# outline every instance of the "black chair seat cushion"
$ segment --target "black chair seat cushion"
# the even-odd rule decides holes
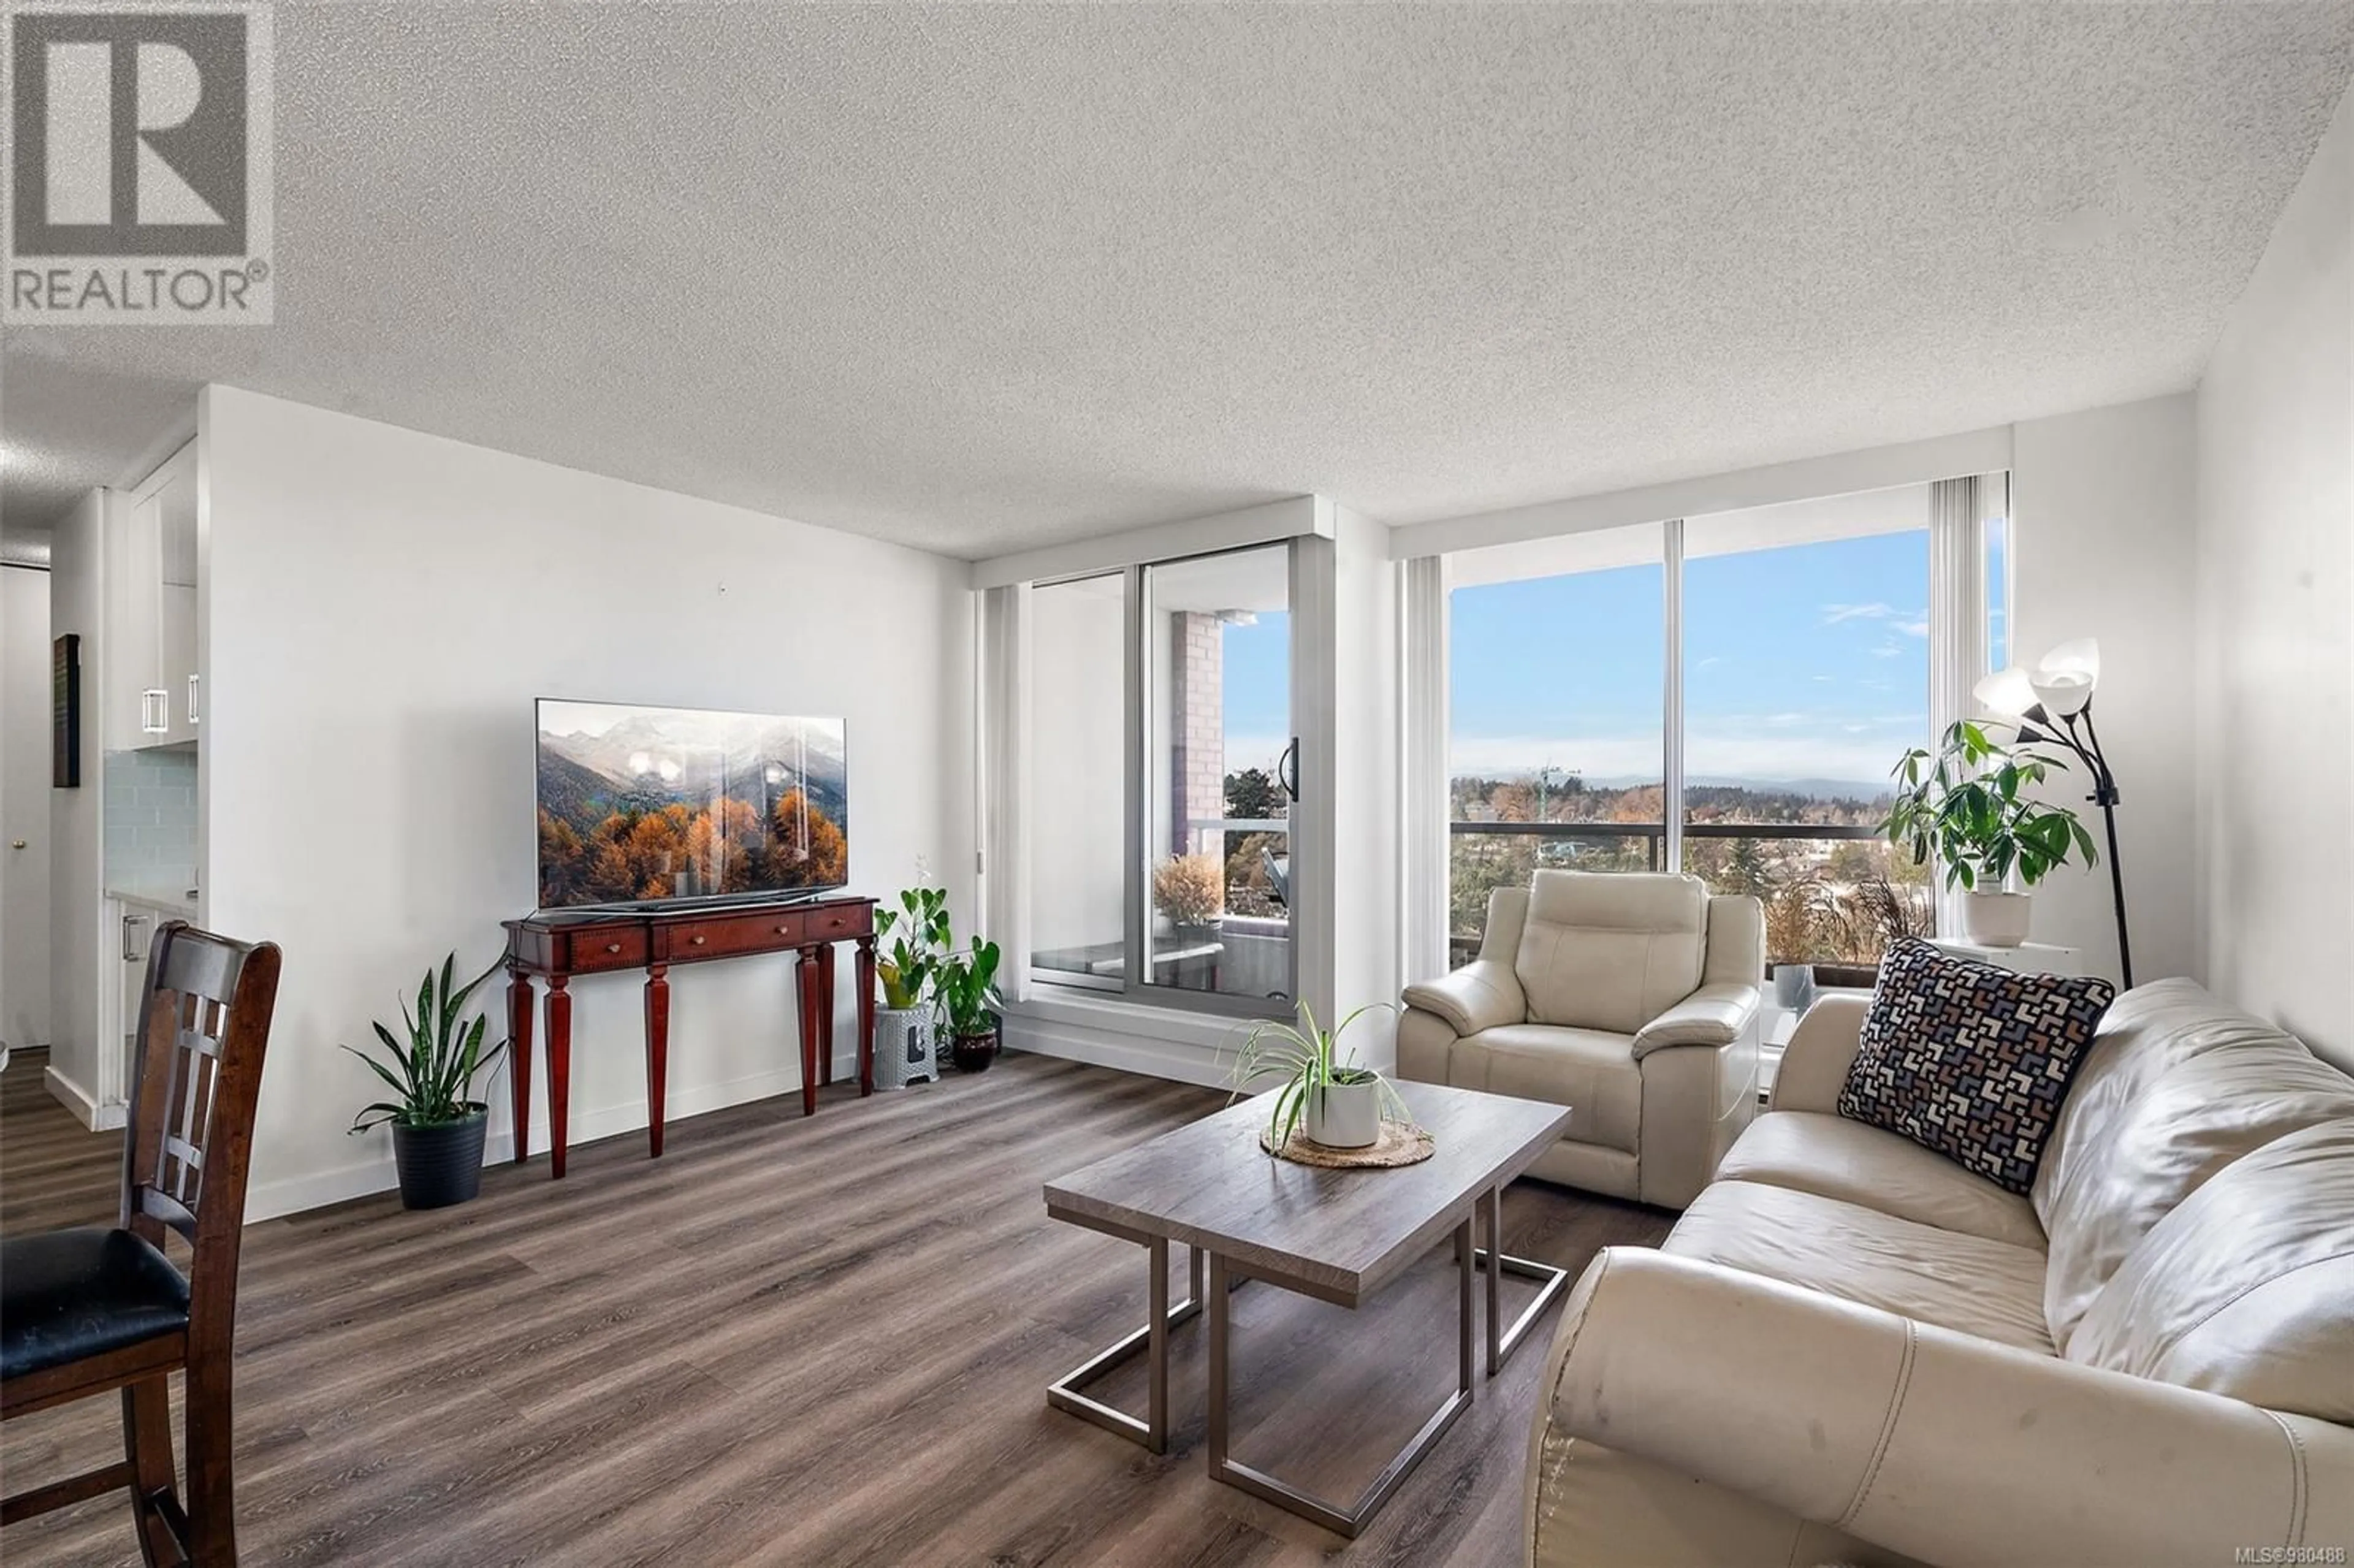
[[[0,1240],[0,1378],[12,1379],[125,1348],[188,1327],[190,1297],[186,1279],[158,1249],[127,1230],[83,1228]]]

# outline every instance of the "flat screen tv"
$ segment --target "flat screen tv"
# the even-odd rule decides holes
[[[536,704],[536,785],[539,907],[753,899],[838,888],[846,885],[848,854],[843,720],[541,699]]]

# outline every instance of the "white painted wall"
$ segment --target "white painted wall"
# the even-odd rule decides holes
[[[217,386],[201,403],[203,640],[208,701],[202,742],[207,919],[218,930],[281,943],[285,967],[259,1115],[249,1215],[261,1217],[391,1185],[387,1136],[346,1137],[350,1113],[373,1096],[366,1070],[341,1052],[450,948],[478,969],[500,950],[499,922],[534,906],[532,697],[539,695],[846,716],[850,755],[852,887],[884,895],[928,873],[949,885],[960,928],[971,926],[970,605],[965,564]],[[673,1146],[694,1135],[678,1118],[799,1085],[790,959],[778,956],[674,969],[669,1096]],[[577,1143],[644,1126],[640,982],[619,976],[575,981],[572,1137]],[[504,1076],[492,1094],[493,1157],[511,1149]],[[535,1069],[534,1148],[545,1147],[544,1071]],[[838,991],[845,1048],[855,989]]]
[[[51,924],[50,1000],[53,1040],[48,1071],[51,1091],[88,1124],[95,1114],[101,993],[121,984],[119,954],[108,938],[101,890],[104,662],[102,572],[109,492],[92,491],[53,526],[50,585],[50,634],[80,634],[82,701],[80,788],[49,791]]]
[[[2121,795],[2118,826],[2137,982],[2200,972],[2195,901],[2190,708],[2195,494],[2193,398],[2181,395],[2020,423],[2013,427],[2013,660],[2031,664],[2058,641],[2090,636],[2100,641],[2103,667],[2094,713]],[[2032,938],[2085,950],[2089,971],[2118,978],[2114,907],[2104,842],[2099,868],[2055,872],[2036,889]],[[2066,776],[2050,795],[2077,810],[2098,844],[2103,830],[2081,772]]]
[[[0,570],[0,1040],[13,1046],[47,1044],[50,1040],[50,893],[51,675],[48,572],[13,564]]]
[[[2198,394],[2199,756],[2198,827],[2205,970],[2211,988],[2287,1028],[2343,1067],[2354,1072],[2354,825],[2347,812],[2354,773],[2354,93],[2346,98],[2225,327]]]

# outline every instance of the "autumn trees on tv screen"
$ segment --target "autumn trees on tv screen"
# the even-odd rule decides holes
[[[610,812],[585,832],[543,807],[537,813],[542,907],[843,885],[846,879],[846,837],[841,826],[798,789],[777,799],[765,818],[757,805],[726,796],[701,809],[681,803]]]

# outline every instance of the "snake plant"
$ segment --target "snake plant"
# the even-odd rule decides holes
[[[487,1016],[478,1012],[470,1022],[460,1022],[467,1001],[501,966],[498,962],[461,987],[454,985],[454,951],[436,972],[429,968],[418,992],[413,1015],[405,998],[400,1003],[406,1044],[381,1021],[373,1025],[389,1062],[347,1045],[341,1047],[364,1062],[393,1090],[398,1099],[371,1103],[356,1115],[350,1131],[357,1133],[385,1123],[409,1128],[435,1127],[460,1121],[485,1108],[473,1094],[474,1079],[490,1069],[507,1042],[503,1040],[484,1049]]]

